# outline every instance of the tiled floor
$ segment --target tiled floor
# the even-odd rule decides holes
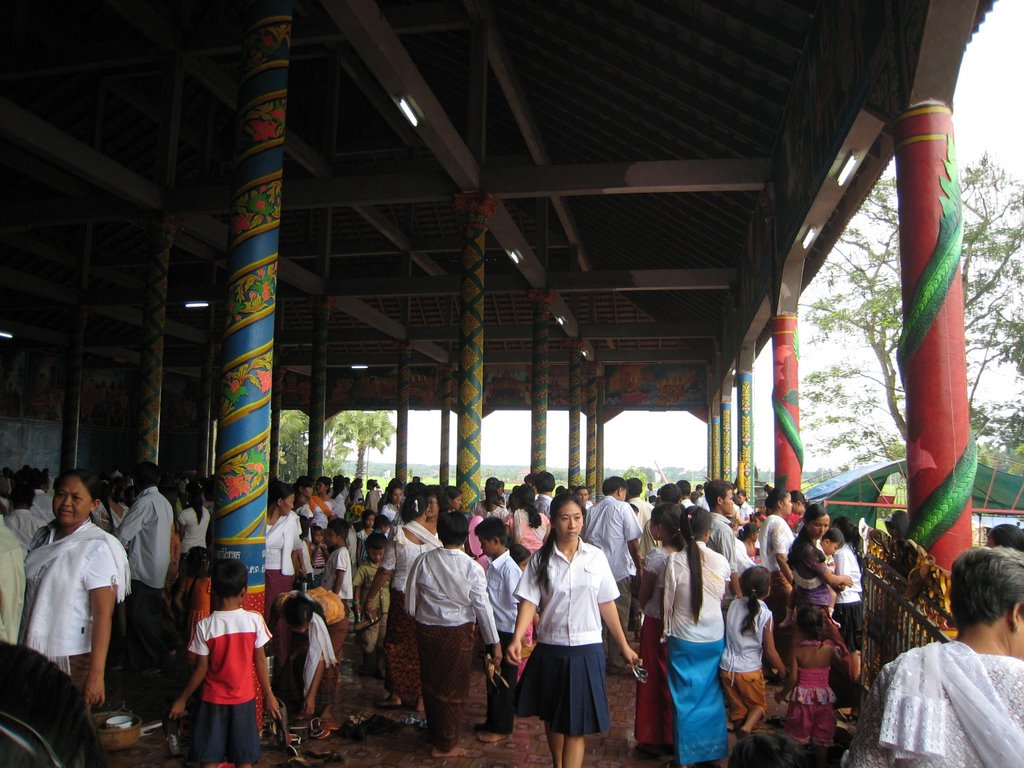
[[[476,741],[470,726],[484,719],[485,707],[483,671],[475,671],[465,713],[461,745],[468,752],[465,757],[441,760],[431,758],[424,731],[405,725],[394,734],[369,738],[359,744],[336,735],[327,740],[304,741],[299,747],[300,755],[307,751],[322,753],[334,751],[344,756],[343,762],[326,763],[354,768],[376,768],[380,766],[430,766],[434,768],[515,768],[550,765],[542,725],[538,719],[518,720],[514,733],[505,741],[486,745]],[[661,768],[667,760],[642,759],[634,753],[633,729],[635,681],[624,675],[609,678],[607,682],[612,726],[610,733],[587,738],[586,766],[596,768]],[[147,723],[158,720],[168,701],[176,696],[186,678],[182,668],[177,674],[168,673],[158,678],[142,678],[127,672],[111,672],[108,677],[108,703],[116,705],[123,702]],[[181,766],[183,761],[169,757],[162,730],[158,729],[131,749],[110,754],[110,768],[145,768]],[[399,718],[407,712],[374,710],[373,702],[383,696],[382,683],[374,678],[354,676],[351,661],[342,661],[343,677],[349,693],[345,700],[344,717],[362,712],[382,714]],[[288,758],[272,745],[265,744],[260,766],[288,765]],[[313,765],[324,764],[311,759]]]

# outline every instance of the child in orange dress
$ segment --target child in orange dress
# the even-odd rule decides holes
[[[199,621],[211,614],[211,584],[209,554],[205,547],[194,547],[186,554],[185,563],[187,574],[182,580],[175,601],[179,614],[185,615],[186,644],[190,642]],[[194,666],[196,659],[194,654],[188,653],[189,666]]]

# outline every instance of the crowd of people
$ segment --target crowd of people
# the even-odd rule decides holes
[[[799,491],[769,487],[762,507],[751,506],[748,494],[719,479],[693,489],[685,479],[654,489],[638,480],[608,477],[595,501],[587,488],[558,488],[550,472],[530,474],[515,488],[491,477],[473,508],[464,509],[457,488],[393,480],[384,489],[371,480],[309,476],[268,485],[264,611],[243,610],[249,574],[237,561],[211,559],[212,483],[169,476],[145,461],[128,477],[67,469],[51,482],[47,472],[25,467],[0,487],[0,640],[39,654],[64,675],[84,706],[104,704],[106,668],[114,663],[151,677],[170,669],[172,655],[185,654],[192,673],[169,715],[194,714],[194,759],[214,766],[225,758],[245,767],[259,761],[254,669],[270,716],[279,715],[279,701],[310,721],[311,733],[324,738],[341,729],[345,692],[338,664],[351,633],[359,650],[357,673],[382,679],[385,694],[376,705],[423,714],[433,757],[457,757],[473,661],[482,642],[486,663],[487,718],[473,728],[480,742],[499,742],[512,733],[516,716],[541,718],[554,767],[582,766],[586,736],[610,730],[606,675],[636,676],[635,735],[637,754],[681,766],[826,764],[839,711],[863,711],[845,767],[1011,765],[1024,747],[1024,709],[1017,694],[1024,675],[1024,557],[1014,530],[992,529],[988,549],[968,550],[954,564],[952,606],[959,630],[958,641],[909,652],[882,670],[863,704],[858,699],[864,621],[861,576],[864,543],[857,523],[808,502]],[[765,732],[769,686],[786,709],[782,735]],[[0,711],[0,734],[34,726]]]

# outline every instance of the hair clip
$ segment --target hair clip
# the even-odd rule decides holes
[[[419,508],[418,499],[414,499],[414,509],[417,514],[419,513]]]

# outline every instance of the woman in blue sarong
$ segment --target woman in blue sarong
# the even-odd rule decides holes
[[[694,506],[684,511],[674,545],[680,550],[671,555],[665,571],[663,623],[668,646],[668,679],[674,709],[675,761],[679,767],[724,759],[728,753],[728,742],[725,703],[719,680],[718,667],[724,648],[724,620],[720,605],[731,576],[731,568],[726,558],[707,548],[706,543],[711,531],[711,513]]]

